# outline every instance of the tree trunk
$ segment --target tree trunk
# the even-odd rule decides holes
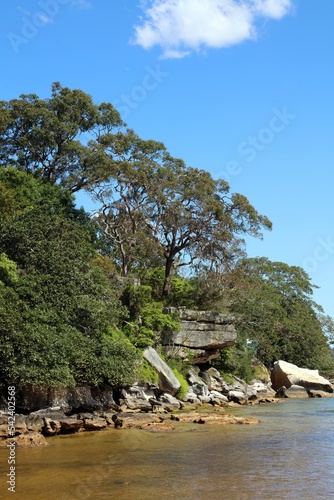
[[[166,297],[170,295],[171,291],[171,283],[173,267],[173,258],[171,257],[167,257],[166,259],[165,272],[165,276],[163,288],[163,296]]]

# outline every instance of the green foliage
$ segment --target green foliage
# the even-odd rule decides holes
[[[329,374],[334,372],[333,358],[327,342],[333,343],[334,325],[332,318],[321,315],[321,308],[311,300],[313,286],[302,268],[262,258],[244,259],[244,235],[262,237],[262,230],[271,228],[270,220],[258,213],[244,195],[231,192],[226,181],[213,179],[208,172],[185,166],[184,161],[172,157],[161,142],[140,139],[132,130],[126,130],[118,112],[110,103],[95,104],[89,95],[80,90],[72,90],[55,83],[47,100],[31,94],[0,104],[0,382],[53,386],[108,382],[114,384],[133,380],[139,366],[136,349],[159,343],[161,333],[167,329],[178,330],[179,322],[162,311],[165,305],[212,309],[235,314],[239,340],[235,347],[224,351],[216,363],[224,373],[233,373],[248,381],[254,374],[252,360],[255,356],[269,366],[279,358]],[[83,188],[87,189],[102,206],[94,219],[75,207],[73,193]],[[142,279],[141,287],[130,283],[121,293],[111,277],[118,272],[125,278],[133,275]],[[185,265],[193,273],[186,278],[177,273]],[[182,375],[186,367],[181,363],[173,367]]]
[[[215,267],[223,267],[232,262],[243,250],[243,241],[239,235],[262,236],[261,229],[271,229],[271,223],[266,217],[259,214],[243,195],[230,193],[228,184],[221,180],[214,180],[208,172],[186,166],[182,160],[171,157],[162,144],[152,141],[143,141],[133,134],[121,141],[119,147],[127,161],[126,168],[118,170],[102,187],[98,186],[95,190],[95,196],[102,206],[99,218],[100,228],[113,249],[124,276],[142,267],[153,267],[152,263],[162,264],[164,268],[163,296],[168,296],[172,289],[171,281],[177,269],[186,266],[194,270],[200,266]]]
[[[188,392],[188,384],[185,378],[177,369],[178,368],[175,368],[172,370],[175,376],[178,380],[180,382],[181,386],[177,393],[177,395],[181,400]]]
[[[171,369],[178,381],[180,382],[181,386],[177,394],[177,397],[181,398],[187,394],[188,390],[188,384],[186,378],[187,373],[191,365],[185,362],[180,358],[173,358],[169,357],[167,358],[162,353],[161,355],[162,357]]]
[[[131,341],[137,348],[144,348],[158,342],[163,331],[167,329],[178,331],[180,326],[178,321],[168,314],[163,313],[163,303],[152,300],[152,290],[150,286],[144,285],[136,286],[130,283],[123,292],[122,299],[124,305],[128,308],[130,315],[130,321],[126,321],[123,328]]]
[[[86,341],[83,349],[75,353],[73,360],[73,370],[75,374],[76,382],[87,383],[96,385],[107,383],[112,385],[129,384],[133,383],[137,379],[139,362],[136,349],[127,342],[121,339],[117,339],[103,338],[97,343],[93,341]]]
[[[255,367],[254,365],[253,371],[254,379],[262,381],[263,383],[267,383],[270,379],[270,375],[266,367],[262,365],[256,365]]]
[[[0,180],[5,179],[6,188],[18,191],[15,209],[0,215],[0,350],[1,354],[0,373],[1,382],[53,386],[69,386],[82,382],[94,384],[105,382],[116,384],[133,378],[138,357],[135,348],[123,339],[109,337],[110,327],[115,327],[127,313],[117,298],[117,290],[111,288],[107,277],[97,262],[93,229],[83,215],[73,208],[73,198],[57,186],[46,186],[45,181],[34,179],[25,173],[9,170],[1,171]],[[48,199],[47,204],[40,203],[46,195]]]
[[[164,280],[165,271],[163,267],[150,267],[146,269],[141,269],[138,274],[142,284],[151,287],[152,298],[155,300],[161,300],[162,296],[162,291]]]
[[[18,169],[31,173],[37,177],[43,177],[52,183],[59,182],[74,192],[105,176],[105,170],[110,163],[103,144],[108,136],[108,146],[115,142],[115,137],[112,133],[113,129],[120,136],[119,128],[124,125],[117,110],[109,103],[94,104],[91,97],[87,94],[80,90],[72,90],[62,86],[58,83],[53,83],[52,88],[51,98],[41,100],[36,94],[21,95],[19,99],[14,99],[10,101],[0,101],[0,165],[12,165]],[[87,144],[85,134],[89,134],[92,138]]]
[[[5,253],[1,253],[0,256],[0,281],[7,285],[11,285],[15,284],[18,280],[17,270],[17,266],[15,262],[9,259]]]
[[[183,278],[178,276],[174,276],[171,280],[171,291],[166,300],[166,303],[171,306],[179,307],[196,308],[197,290],[197,283],[195,278]]]
[[[237,314],[238,337],[252,342],[256,357],[269,367],[279,359],[312,369],[321,369],[323,365],[327,365],[330,355],[330,350],[320,322],[317,316],[318,306],[311,300],[312,288],[309,277],[301,268],[276,262],[272,263],[267,259],[247,259],[239,263],[239,269],[243,274],[238,286],[233,293],[231,308],[232,312]]]
[[[229,383],[232,379],[228,377],[234,375],[243,380],[250,382],[254,378],[254,374],[252,366],[252,359],[254,355],[253,351],[239,342],[233,347],[222,350],[218,359],[212,361],[212,366],[222,373],[223,379]]]
[[[139,377],[139,381],[142,382],[148,382],[154,384],[158,384],[159,380],[159,375],[157,371],[144,359],[143,358],[141,365],[141,367]]]
[[[165,269],[161,267],[158,268],[154,267],[143,270],[139,275],[142,283],[151,287],[152,291],[152,297],[158,301],[164,300],[166,306],[184,307],[191,308],[197,308],[198,300],[198,281],[196,277],[192,277],[188,278],[177,275],[173,276],[171,280],[171,292],[167,297],[163,298],[162,293],[165,276]]]

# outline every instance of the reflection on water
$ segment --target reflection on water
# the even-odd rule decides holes
[[[18,500],[64,500],[103,499],[140,500],[157,499],[214,500],[223,498],[229,500],[269,500],[278,499],[301,500],[334,499],[334,399],[289,401],[276,405],[250,407],[236,410],[239,415],[252,415],[261,418],[261,424],[253,426],[204,426],[186,425],[181,433],[156,433],[133,430],[114,430],[53,438],[48,448],[17,449],[17,491],[14,498]],[[6,494],[7,450],[0,450],[1,469],[2,473],[0,488],[1,498],[10,498],[10,493]]]

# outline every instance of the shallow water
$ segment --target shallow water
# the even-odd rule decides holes
[[[16,495],[6,492],[5,475],[8,471],[7,458],[8,450],[0,450],[1,469],[0,498],[48,500],[104,499],[139,500],[157,499],[214,500],[218,499],[237,500],[297,500],[334,499],[334,403],[334,399],[290,400],[279,404],[263,405],[227,411],[241,416],[252,415],[261,419],[261,424],[249,426],[186,425],[181,433],[157,433],[133,430],[114,430],[51,438],[49,447],[30,449],[17,449]]]

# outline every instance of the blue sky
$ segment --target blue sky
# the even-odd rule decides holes
[[[333,28],[334,0],[302,1],[296,0],[158,0],[113,2],[100,0],[22,0],[4,4],[0,21],[2,74],[0,99],[12,99],[23,93],[35,93],[44,98],[49,96],[51,83],[59,80],[64,87],[79,88],[92,95],[96,103],[106,101],[114,103],[129,126],[143,137],[163,141],[174,156],[183,158],[188,165],[209,170],[215,178],[222,177],[229,181],[232,191],[246,195],[257,210],[273,221],[273,231],[264,233],[264,241],[248,240],[248,253],[304,267],[314,283],[320,286],[313,297],[334,317],[334,229],[332,195],[334,175],[333,164],[334,69],[333,64],[334,34]]]

